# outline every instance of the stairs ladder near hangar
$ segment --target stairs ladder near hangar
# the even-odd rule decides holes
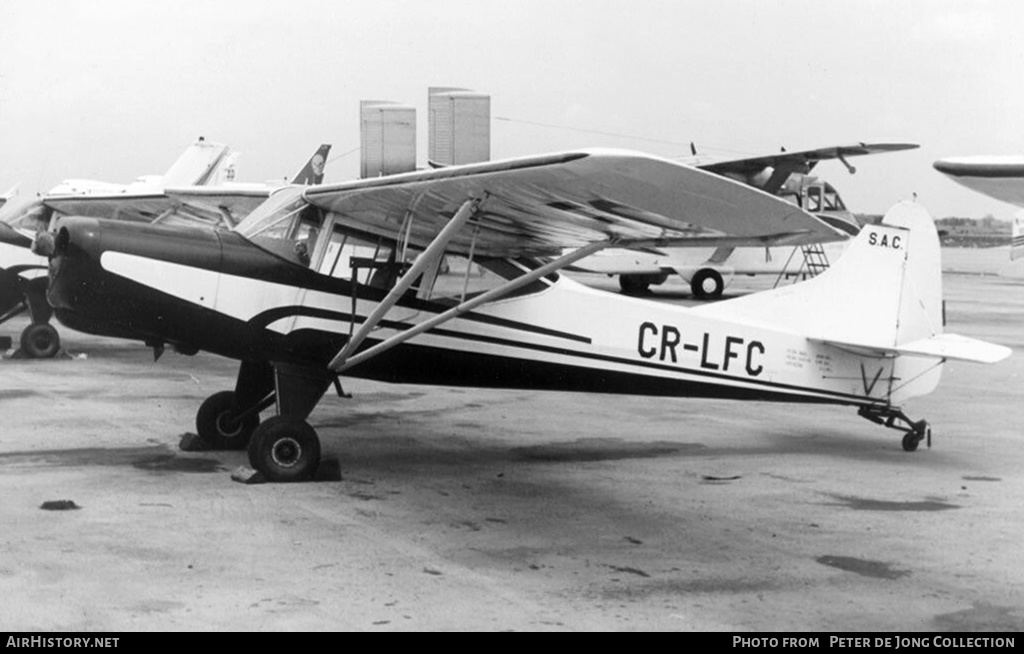
[[[792,248],[794,249],[775,282],[774,287],[778,287],[784,280],[794,282],[814,277],[828,269],[830,265],[825,251],[821,243],[815,243]],[[801,253],[803,259],[798,269],[794,272],[790,272],[790,264],[798,251]]]

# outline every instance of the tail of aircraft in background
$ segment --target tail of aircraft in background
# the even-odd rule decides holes
[[[233,165],[235,159],[231,157],[231,150],[225,145],[206,141],[204,137],[199,137],[197,141],[190,145],[185,151],[163,176],[162,183],[165,187],[209,184],[227,161]]]
[[[305,185],[314,185],[322,183],[324,176],[324,171],[327,158],[331,148],[331,144],[322,144],[305,165],[294,177],[291,181],[292,184]]]

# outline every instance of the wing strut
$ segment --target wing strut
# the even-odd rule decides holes
[[[605,240],[591,243],[484,293],[460,304],[432,318],[391,337],[356,355],[346,358],[353,348],[346,347],[331,363],[329,367],[338,373],[386,351],[440,324],[455,318],[482,304],[499,299],[518,289],[600,250],[618,245],[617,240]]]
[[[845,166],[850,174],[856,174],[856,168],[850,164],[848,162],[844,156],[840,151],[837,155],[837,157],[841,163]]]
[[[165,210],[150,222],[154,225],[159,224],[169,217],[176,213],[177,207],[172,207]]]
[[[437,257],[442,254],[450,241],[472,216],[476,214],[482,198],[473,198],[464,202],[453,217],[434,239],[367,318],[329,365],[330,369],[337,369],[344,364],[347,358],[362,342],[377,325],[384,316],[412,285],[415,280],[432,264],[437,262]]]

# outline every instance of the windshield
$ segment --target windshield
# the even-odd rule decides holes
[[[319,211],[307,203],[303,197],[304,186],[289,186],[274,192],[271,197],[245,218],[235,229],[237,233],[278,255],[303,265],[310,265],[322,218]]]
[[[300,186],[288,186],[275,191],[267,200],[245,218],[234,230],[247,238],[261,237],[294,240],[295,227],[301,214],[308,205],[302,196],[305,189]]]

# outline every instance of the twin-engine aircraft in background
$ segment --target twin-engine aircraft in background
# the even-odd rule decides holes
[[[233,227],[252,210],[268,198],[272,190],[288,184],[319,184],[323,181],[324,168],[331,146],[323,143],[292,179],[274,183],[243,183],[234,181],[237,155],[225,145],[208,141],[200,136],[163,175],[146,175],[125,186],[90,180],[65,180],[45,195],[17,208],[3,206],[0,215],[0,324],[28,310],[31,320],[20,336],[20,352],[31,358],[51,358],[60,350],[60,335],[49,322],[53,312],[46,301],[46,258],[30,251],[38,234],[46,234],[55,215],[94,216],[117,220],[170,225],[200,225],[225,229]]]
[[[633,250],[608,250],[577,263],[576,270],[618,276],[621,291],[633,295],[646,293],[651,285],[661,285],[672,275],[678,275],[689,284],[693,295],[699,299],[720,298],[729,281],[736,275],[772,275],[779,279],[811,277],[823,271],[845,251],[850,239],[860,231],[860,225],[831,184],[809,174],[820,161],[839,160],[851,174],[857,171],[846,159],[851,157],[914,149],[919,145],[906,143],[856,143],[854,144],[715,161],[696,156],[683,162],[749,185],[792,202],[834,228],[834,232],[770,246],[706,248],[680,247]]]
[[[273,481],[308,479],[317,468],[322,444],[307,418],[330,387],[342,394],[342,376],[406,383],[826,403],[855,406],[861,416],[903,432],[903,447],[910,451],[931,434],[927,422],[910,420],[901,408],[906,401],[934,390],[946,359],[994,362],[1010,354],[1008,348],[943,333],[938,239],[929,216],[916,205],[897,205],[880,225],[865,226],[839,264],[809,282],[695,308],[685,308],[596,290],[574,282],[558,271],[600,250],[697,244],[710,247],[769,245],[832,232],[807,211],[749,186],[669,160],[616,150],[588,150],[451,167],[331,185],[282,188],[233,231],[193,230],[67,217],[57,224],[48,297],[60,320],[76,330],[141,340],[160,350],[166,343],[185,353],[204,350],[241,361],[235,388],[209,396],[195,415],[199,436],[213,448],[247,448],[251,465]],[[462,274],[439,274],[441,260],[454,256],[466,259]],[[274,405],[276,414],[261,422],[260,413]]]
[[[969,156],[940,159],[933,163],[933,167],[955,181],[966,187],[995,199],[1011,204],[1023,210],[1016,213],[1012,221],[1012,236],[1010,252],[1011,261],[1024,258],[1024,156]]]

